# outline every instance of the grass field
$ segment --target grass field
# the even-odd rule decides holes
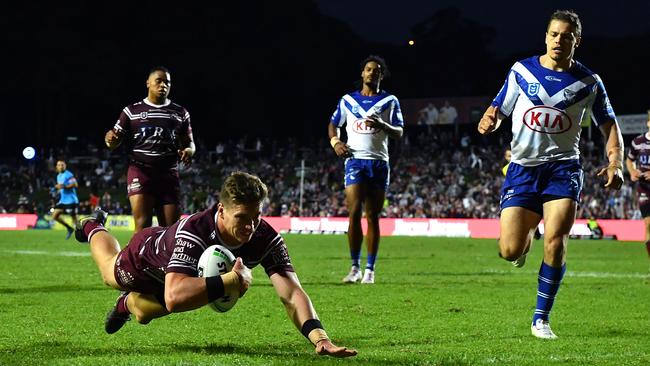
[[[536,242],[525,268],[517,269],[497,257],[495,240],[400,237],[382,238],[375,285],[344,285],[339,282],[349,268],[345,237],[330,235],[285,235],[289,250],[298,274],[333,341],[360,351],[356,358],[340,360],[316,356],[311,345],[293,327],[263,271],[256,267],[252,287],[231,312],[219,314],[206,308],[157,319],[145,327],[132,321],[116,334],[107,336],[103,329],[104,316],[112,306],[118,292],[104,287],[86,246],[63,239],[63,232],[40,231],[0,232],[0,365],[428,365],[650,365],[650,285],[648,277],[649,260],[641,244],[610,241],[570,241],[567,272],[550,321],[559,340],[542,341],[530,336],[530,322],[535,303],[537,272],[541,258],[541,243]],[[129,239],[126,233],[118,237],[123,244]]]

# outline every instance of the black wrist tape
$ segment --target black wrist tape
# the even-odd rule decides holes
[[[213,276],[205,278],[206,284],[206,288],[209,302],[212,302],[220,298],[225,295],[225,290],[223,282],[221,276]]]
[[[322,329],[324,330],[322,325],[320,321],[317,319],[309,319],[303,323],[301,330],[301,332],[305,337],[309,339],[309,335],[312,330],[317,329]]]

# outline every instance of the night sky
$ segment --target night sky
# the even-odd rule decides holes
[[[481,2],[478,6],[469,1],[398,1],[290,0],[279,2],[261,2],[197,4],[190,2],[145,1],[8,3],[0,14],[0,34],[3,46],[3,86],[1,90],[0,157],[17,157],[24,146],[31,145],[39,149],[63,144],[69,135],[101,146],[104,132],[113,125],[123,107],[146,96],[145,82],[149,68],[161,64],[171,69],[173,85],[170,98],[190,110],[194,131],[200,136],[199,147],[211,148],[219,141],[247,136],[303,136],[320,132],[325,139],[327,122],[340,96],[352,90],[359,76],[358,63],[369,54],[385,55],[394,76],[383,85],[400,98],[495,95],[513,61],[544,51],[544,30],[551,11],[559,7],[571,7],[580,13],[584,27],[582,44],[576,57],[602,76],[617,114],[644,113],[650,105],[646,93],[636,93],[650,82],[642,56],[650,41],[649,3],[624,7],[622,1],[612,5],[591,1],[526,3],[527,13],[519,10],[520,2]],[[412,48],[405,43],[410,39],[417,41]]]

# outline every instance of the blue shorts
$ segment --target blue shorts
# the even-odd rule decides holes
[[[564,160],[546,163],[532,167],[526,167],[513,163],[509,166],[503,186],[500,205],[502,209],[509,207],[522,207],[536,212],[543,216],[543,203],[560,198],[571,198],[578,203],[583,183],[583,170],[578,160]]]
[[[380,160],[360,159],[348,158],[345,163],[345,186],[356,184],[366,184],[370,187],[386,191],[389,184],[389,177],[390,169],[387,161]]]

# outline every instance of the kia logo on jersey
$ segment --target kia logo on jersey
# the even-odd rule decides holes
[[[378,132],[378,130],[367,126],[365,122],[365,119],[356,119],[352,124],[352,130],[357,133],[364,134],[373,134]]]
[[[523,116],[523,122],[527,127],[536,132],[551,134],[560,134],[570,129],[572,125],[572,122],[569,116],[562,110],[547,106],[537,106],[527,110]]]

